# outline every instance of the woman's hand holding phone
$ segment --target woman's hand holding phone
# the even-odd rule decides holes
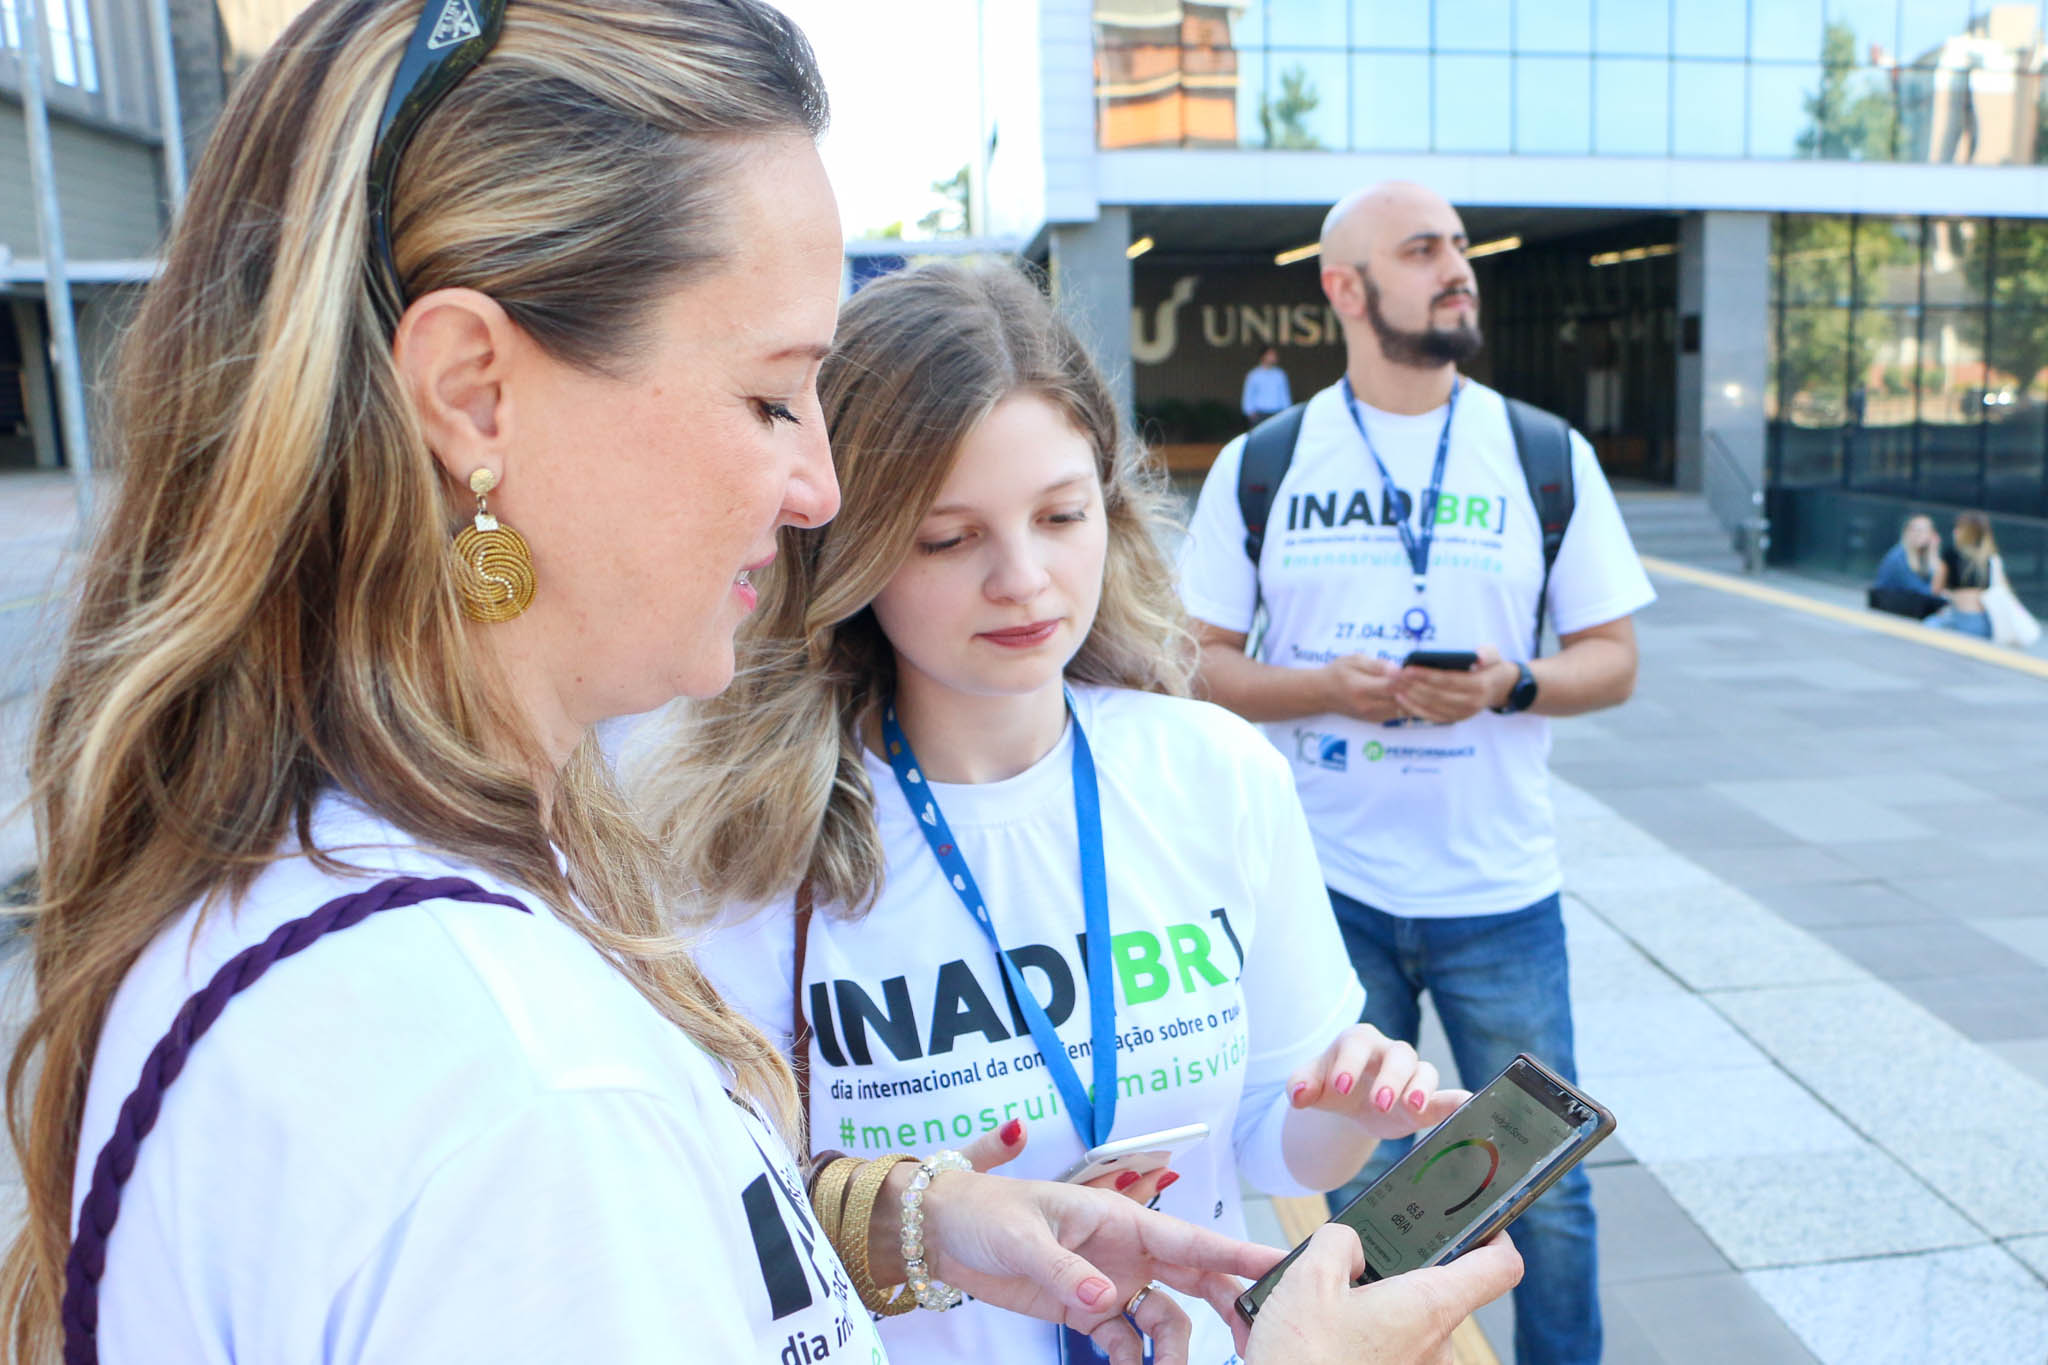
[[[1396,1139],[1437,1125],[1469,1097],[1469,1091],[1438,1088],[1438,1069],[1419,1057],[1412,1045],[1388,1038],[1370,1024],[1356,1024],[1342,1031],[1319,1058],[1296,1071],[1288,1082],[1289,1101],[1294,1109],[1323,1111],[1349,1118],[1375,1140]]]
[[[1353,1282],[1365,1271],[1365,1258],[1356,1232],[1334,1222],[1320,1228],[1272,1292],[1240,1350],[1248,1365],[1450,1365],[1450,1335],[1474,1310],[1510,1291],[1522,1276],[1522,1260],[1504,1231],[1447,1265],[1415,1271],[1355,1288]]]

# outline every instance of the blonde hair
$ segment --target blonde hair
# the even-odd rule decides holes
[[[28,1217],[1,1270],[12,1360],[55,1355],[81,1112],[98,1037],[114,992],[144,947],[183,912],[237,897],[294,832],[310,850],[312,810],[324,791],[339,789],[429,846],[524,888],[597,946],[664,1016],[732,1068],[741,1090],[797,1134],[791,1074],[774,1047],[722,1003],[665,928],[653,889],[654,859],[587,741],[560,773],[544,814],[532,777],[541,753],[459,614],[447,540],[465,497],[440,472],[402,387],[368,283],[365,177],[375,129],[401,50],[421,12],[417,0],[328,0],[305,11],[241,84],[195,176],[190,201],[123,349],[116,387],[119,498],[85,565],[80,602],[36,728],[30,767],[41,863],[33,932],[37,1006],[9,1068],[9,1122],[27,1191]],[[658,298],[719,263],[731,233],[721,210],[735,157],[751,138],[822,130],[825,102],[808,46],[790,23],[759,0],[517,0],[496,49],[423,125],[401,165],[392,218],[396,260],[409,296],[452,285],[482,290],[557,359],[598,372],[630,373]]]
[[[1986,584],[1990,582],[1990,561],[1999,552],[1989,519],[1983,512],[1967,511],[1956,516],[1953,533],[1955,544],[1959,552],[1974,568]]]
[[[1901,525],[1899,544],[1912,571],[1924,578],[1931,578],[1934,566],[1939,557],[1932,547],[1924,544],[1917,546],[1910,542],[1911,532],[1916,522],[1927,521],[1930,532],[1934,529],[1932,518],[1923,512],[1908,517]]]
[[[808,877],[817,901],[858,916],[871,905],[885,874],[872,790],[863,766],[864,731],[894,681],[894,653],[869,607],[903,562],[966,437],[1005,397],[1027,392],[1053,403],[1094,446],[1104,497],[1108,544],[1101,601],[1092,629],[1066,671],[1076,681],[1187,696],[1197,654],[1157,537],[1167,524],[1162,483],[1122,421],[1113,394],[1087,351],[1032,282],[1010,267],[935,264],[872,283],[846,305],[819,387],[844,500],[838,518],[820,529],[787,528],[757,610],[740,634],[741,668],[733,686],[716,699],[679,708],[667,731],[631,765],[629,782],[673,864],[681,897],[712,895],[734,904],[759,904],[787,894]]]

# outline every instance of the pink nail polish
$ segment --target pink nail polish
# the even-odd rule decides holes
[[[1417,1090],[1412,1092],[1409,1097],[1409,1103],[1418,1113],[1424,1109],[1427,1097],[1424,1091]]]
[[[1305,1083],[1297,1083],[1294,1087],[1292,1093],[1292,1099],[1298,1103],[1305,1094],[1307,1087]]]
[[[1354,1079],[1346,1073],[1335,1078],[1334,1086],[1340,1095],[1348,1095],[1354,1086]]]
[[[1389,1111],[1395,1099],[1395,1092],[1389,1087],[1383,1087],[1375,1096],[1376,1107],[1382,1112]]]

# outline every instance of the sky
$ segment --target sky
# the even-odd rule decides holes
[[[851,3],[847,0],[775,0],[805,32],[816,50],[832,106],[831,126],[820,148],[839,200],[842,223],[849,238],[869,235],[900,219],[914,236],[916,219],[942,202],[929,187],[949,177],[974,154],[976,121],[975,0],[891,0],[885,5]]]

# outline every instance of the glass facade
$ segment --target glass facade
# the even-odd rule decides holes
[[[2006,219],[1779,215],[1773,231],[1769,420],[1771,483],[1784,488],[1838,488],[2035,517],[2048,516],[2048,221]]]
[[[40,7],[48,40],[49,78],[59,85],[95,93],[99,88],[98,59],[93,34],[92,18],[87,0],[46,0]],[[21,14],[15,0],[0,0],[0,48],[10,56],[22,46]]]
[[[1971,0],[1245,0],[1107,0],[1095,8],[1098,144],[1104,148],[1203,146],[1502,154],[1868,160],[1994,165],[2048,162],[2043,4]]]

